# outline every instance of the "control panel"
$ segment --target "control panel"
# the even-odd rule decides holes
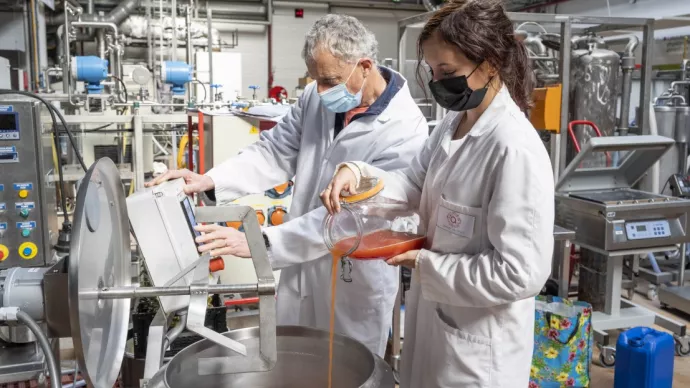
[[[635,240],[671,237],[671,230],[669,222],[666,220],[657,220],[655,221],[648,221],[632,222],[626,223],[626,233],[628,240]]]
[[[183,190],[185,180],[181,178],[136,192],[126,199],[129,219],[132,230],[137,240],[152,282],[154,286],[163,286],[173,279],[176,275],[199,259],[199,254],[195,238],[201,234],[193,228],[197,225],[192,203]],[[159,297],[163,310],[167,313],[181,309],[188,305],[189,297],[185,296]],[[186,285],[191,283],[193,279],[193,270],[192,272],[170,285]]]
[[[41,103],[27,97],[0,96],[0,268],[44,266],[52,254],[51,248],[57,236],[58,228],[55,187],[46,181],[46,176],[54,171],[52,147],[52,135],[48,126],[44,129],[41,123]]]

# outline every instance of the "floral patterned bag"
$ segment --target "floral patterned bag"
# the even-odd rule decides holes
[[[573,302],[559,297],[545,296],[537,296],[536,301],[534,350],[530,378],[529,388],[552,388],[571,387],[586,388],[590,386],[590,368],[592,357],[591,305],[584,302]]]

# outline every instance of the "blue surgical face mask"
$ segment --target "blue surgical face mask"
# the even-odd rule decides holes
[[[332,112],[337,113],[342,113],[347,112],[359,106],[362,100],[362,92],[365,80],[364,81],[359,91],[355,94],[350,93],[347,88],[346,85],[352,75],[357,68],[359,60],[345,82],[331,88],[319,94],[320,97],[325,107]]]

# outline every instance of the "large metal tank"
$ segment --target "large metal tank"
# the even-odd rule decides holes
[[[595,40],[584,40],[575,38],[576,44],[571,57],[571,75],[570,120],[585,120],[593,122],[600,130],[603,136],[612,136],[616,127],[617,98],[620,88],[620,57],[616,52],[603,48],[603,45]],[[581,146],[587,143],[594,134],[590,127],[576,126],[574,130],[576,139]],[[575,156],[575,150],[571,147],[568,152],[568,162]],[[581,48],[584,44],[588,48]]]
[[[149,381],[149,388],[232,388],[236,387],[287,388],[323,388],[328,386],[329,346],[329,332],[305,327],[291,326],[277,326],[277,363],[271,371],[234,374],[200,374],[199,359],[211,357],[229,357],[228,362],[239,361],[243,357],[207,340],[200,341],[186,348],[179,353]],[[391,368],[379,357],[373,354],[362,344],[348,337],[334,335],[332,388],[393,388],[395,383]],[[256,353],[259,346],[259,327],[230,331],[222,335],[245,344],[249,353]]]
[[[686,105],[658,105],[654,107],[658,135],[676,139],[676,146],[672,148],[659,159],[659,187],[653,189],[657,190],[661,193],[664,188],[669,189],[667,182],[670,177],[674,174],[685,173],[687,169],[687,146],[690,129],[690,108]]]

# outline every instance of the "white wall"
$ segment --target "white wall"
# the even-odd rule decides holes
[[[268,79],[268,70],[267,66],[268,56],[268,43],[266,31],[263,32],[239,32],[238,46],[233,49],[224,49],[224,51],[237,52],[242,55],[242,84],[244,89],[241,94],[244,96],[251,96],[251,91],[248,86],[255,85],[261,87],[257,92],[258,97],[268,95],[266,90]],[[222,39],[229,41],[231,40],[229,33],[221,32]],[[217,70],[214,66],[214,73],[218,71],[233,71],[232,69],[222,68]]]
[[[301,53],[305,35],[308,30],[317,19],[329,12],[328,7],[324,5],[308,6],[276,5],[272,32],[273,42],[274,85],[284,86],[292,96],[298,83],[298,78],[303,77],[306,71],[306,66],[301,57]],[[400,11],[391,11],[334,7],[330,9],[330,13],[337,13],[346,14],[358,18],[374,33],[379,43],[379,57],[381,61],[388,57],[397,58],[397,37],[398,31],[397,24],[398,20],[417,14],[415,13]],[[294,13],[294,8],[304,8],[304,19],[295,19]]]
[[[273,20],[272,37],[274,80],[273,85],[285,87],[291,97],[298,84],[298,78],[305,76],[306,66],[301,56],[305,34],[315,21],[328,13],[328,6],[324,4],[309,7],[299,6],[304,9],[304,17],[300,19],[294,17],[295,6],[276,5]]]

